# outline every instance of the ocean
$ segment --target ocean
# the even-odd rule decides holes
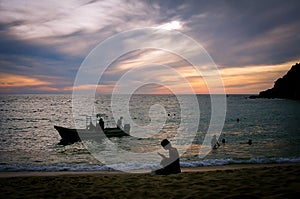
[[[54,126],[75,127],[72,110],[72,95],[50,95],[24,94],[22,95],[1,95],[0,100],[0,171],[84,171],[117,169],[122,171],[141,170],[148,171],[159,166],[159,157],[149,156],[145,158],[147,152],[155,152],[161,149],[160,144],[161,139],[167,138],[172,141],[180,124],[181,111],[180,103],[174,95],[135,95],[130,98],[129,108],[131,119],[147,134],[147,125],[156,120],[155,113],[149,113],[150,107],[156,104],[165,109],[161,114],[165,114],[167,119],[162,129],[151,136],[151,139],[137,139],[133,137],[127,137],[106,139],[101,142],[95,142],[87,140],[65,146],[59,145],[60,137]],[[199,125],[196,133],[192,138],[192,143],[186,151],[182,153],[180,159],[181,167],[215,166],[219,165],[277,163],[300,162],[300,152],[299,148],[300,138],[300,101],[281,99],[249,99],[247,95],[226,95],[227,106],[225,122],[219,138],[220,148],[211,151],[204,157],[200,157],[201,146],[210,123],[211,116],[210,95],[196,95],[200,110]],[[106,126],[115,126],[112,116],[109,95],[100,95],[95,98],[95,113],[107,114]],[[126,157],[126,152],[132,152],[138,156],[136,160],[119,161],[115,151],[107,145],[112,143],[115,148],[122,150]],[[100,151],[105,160],[114,159],[113,163],[108,163],[95,155],[90,151],[95,148]],[[181,140],[175,147],[180,149],[185,142]],[[81,124],[85,125],[85,117],[82,117]],[[246,144],[251,138],[252,144]],[[225,143],[221,143],[221,139],[225,139]],[[129,119],[124,118],[124,124]],[[183,97],[189,98],[189,94]]]

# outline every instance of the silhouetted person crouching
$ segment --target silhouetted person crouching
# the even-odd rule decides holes
[[[172,174],[181,173],[180,165],[179,154],[176,148],[172,147],[171,143],[166,139],[165,139],[163,140],[162,140],[161,144],[164,149],[169,151],[169,157],[167,157],[164,155],[158,152],[159,155],[163,158],[160,164],[163,168],[153,171],[152,174],[163,175],[167,175]]]

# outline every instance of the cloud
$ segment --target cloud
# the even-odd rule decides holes
[[[48,85],[52,84],[50,82],[44,81],[37,78],[30,77],[19,75],[10,74],[6,73],[0,73],[0,93],[6,93],[10,91],[14,88],[27,87],[35,87]]]
[[[266,89],[273,87],[274,82],[279,78],[286,74],[293,64],[300,60],[296,60],[288,62],[274,65],[259,65],[261,66],[254,65],[250,66],[236,67],[224,68],[220,69],[220,73],[224,82],[225,87],[227,93],[247,93],[254,94]]]
[[[89,1],[81,0],[61,1],[56,0],[48,2],[36,1],[17,2],[13,1],[3,1],[0,12],[0,23],[7,24],[6,30],[6,34],[10,35],[20,40],[33,41],[43,45],[47,45],[54,44],[58,50],[64,53],[68,53],[82,56],[82,52],[86,53],[96,44],[102,40],[118,32],[134,28],[154,25],[159,17],[159,7],[156,5],[149,5],[143,2],[137,1],[129,1],[126,3],[120,0],[104,1]]]
[[[62,1],[58,0],[48,1],[31,1],[1,0],[0,5],[0,74],[9,74],[22,76],[50,83],[46,85],[29,86],[26,92],[32,89],[38,92],[70,92],[78,68],[83,60],[96,45],[117,33],[137,28],[148,27],[159,27],[176,28],[203,45],[220,68],[229,92],[247,92],[252,93],[265,88],[272,84],[273,79],[283,68],[279,67],[281,63],[285,64],[300,58],[300,35],[300,16],[298,9],[300,5],[299,1],[213,1],[130,1],[114,0],[102,1],[78,0]],[[126,71],[151,63],[170,65],[182,73],[194,86],[197,91],[202,92],[199,88],[203,85],[188,68],[187,62],[175,56],[157,51],[145,51],[141,50],[126,54],[113,63],[106,72],[103,81],[103,90],[108,91],[111,87]],[[157,40],[159,44],[176,46],[182,50],[193,51],[188,44],[180,42],[174,38]],[[151,45],[151,38],[141,38],[131,37],[125,45],[132,45],[142,39],[147,39]],[[253,68],[262,72],[255,79]],[[153,86],[146,88],[161,91],[162,87]],[[241,79],[243,73],[247,79],[248,87]],[[167,74],[152,73],[161,78]],[[14,91],[22,92],[22,87],[9,87],[19,89]],[[271,71],[265,78],[262,74],[267,73],[266,68]],[[239,83],[244,89],[239,89]],[[115,50],[114,45],[110,49]]]
[[[0,54],[0,73],[11,73],[16,75],[35,76],[42,76],[46,78],[52,78],[56,79],[61,78],[60,82],[63,80],[64,84],[66,81],[73,82],[73,79],[76,74],[77,67],[74,60],[70,60],[70,61],[66,63],[66,60],[62,60],[38,57],[34,56],[12,55],[13,54],[7,55]],[[58,83],[55,79],[52,83]]]
[[[165,83],[174,85],[179,93],[185,93],[185,92],[178,78],[174,74],[169,72],[169,70],[161,69],[152,70],[152,66],[149,63],[169,66],[175,69],[179,75],[186,79],[197,93],[208,93],[208,87],[217,89],[219,85],[209,84],[205,81],[207,77],[200,74],[189,63],[177,56],[168,52],[160,50],[151,50],[149,49],[144,51],[140,50],[130,53],[116,61],[108,71],[104,74],[101,85],[111,85],[112,89],[118,80],[127,72],[131,70],[141,70],[136,79],[136,73],[130,77],[127,86],[130,86],[132,80],[133,85],[138,81],[147,80],[151,79],[162,84]],[[247,93],[252,94],[260,92],[262,90],[272,87],[275,80],[284,75],[291,67],[295,63],[300,61],[299,59],[279,64],[238,66],[236,67],[222,67],[218,70],[224,83],[225,88],[227,93]],[[107,83],[106,80],[115,80]]]
[[[18,75],[1,73],[0,76],[0,87],[18,87],[31,86],[48,85],[52,83],[44,81],[43,81],[36,78],[29,77]]]
[[[164,26],[168,24],[182,24],[182,31],[190,35],[206,47],[218,64],[225,66],[238,65],[241,53],[246,66],[252,61],[260,64],[270,58],[271,52],[261,52],[269,54],[264,60],[252,58],[256,48],[251,46],[252,41],[258,42],[267,38],[271,42],[261,44],[261,50],[276,47],[281,52],[280,47],[290,44],[291,40],[295,40],[299,31],[299,15],[297,11],[297,1],[281,2],[277,1],[273,2],[266,1],[262,2],[246,1],[232,2],[228,1],[222,2],[191,1],[178,3],[173,1],[154,1],[150,3],[146,1],[129,1],[125,3],[119,0],[109,1],[100,1],[74,0],[64,2],[56,0],[48,2],[36,1],[1,1],[0,23],[5,25],[5,33],[20,40],[34,41],[38,44],[50,46],[61,52],[83,57],[99,42],[116,33],[135,28]],[[284,33],[290,35],[282,39],[271,40],[268,33],[287,24],[290,24]],[[290,49],[283,49],[295,53],[295,45],[290,45]],[[288,61],[286,57],[280,57],[279,63]],[[242,48],[246,44],[248,48]]]
[[[186,93],[187,91],[186,86],[191,87],[198,93],[207,93],[207,88],[205,80],[202,75],[202,74],[197,71],[197,67],[191,65],[188,61],[177,55],[161,49],[140,49],[126,54],[120,57],[107,68],[100,80],[100,85],[110,85],[112,89],[120,79],[126,77],[125,89],[139,85],[144,88],[143,92],[149,91],[150,87],[154,89],[151,93],[158,91],[160,93],[165,91],[168,92],[163,86],[168,86],[178,93]],[[162,86],[153,86],[145,88],[143,86],[145,83],[150,81],[156,83]],[[208,71],[202,71],[204,74],[209,75]],[[185,82],[181,80],[185,78]],[[166,65],[170,68],[165,68]]]
[[[254,1],[221,1],[203,5],[203,3],[193,4],[194,10],[199,10],[192,12],[190,18],[186,18],[185,26],[190,27],[187,33],[203,45],[217,64],[226,67],[248,65],[275,64],[285,62],[299,58],[300,49],[297,45],[300,41],[298,33],[300,30],[300,15],[297,11],[300,2],[294,1],[283,2],[279,1],[266,1],[262,2]]]

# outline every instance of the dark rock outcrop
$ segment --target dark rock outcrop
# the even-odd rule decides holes
[[[296,63],[288,72],[288,73],[281,78],[280,78],[276,80],[273,88],[262,91],[256,96],[250,96],[250,98],[276,98],[295,99],[300,100],[300,63]]]

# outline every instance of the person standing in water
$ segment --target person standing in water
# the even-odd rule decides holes
[[[122,116],[118,119],[117,124],[117,128],[122,129],[123,129],[123,126],[122,121],[123,117]]]
[[[102,130],[103,132],[104,130],[104,122],[103,118],[100,118],[99,123],[100,127]]]
[[[211,141],[211,145],[212,149],[217,149],[220,145],[218,142],[217,138],[216,140],[216,135],[214,135]]]

